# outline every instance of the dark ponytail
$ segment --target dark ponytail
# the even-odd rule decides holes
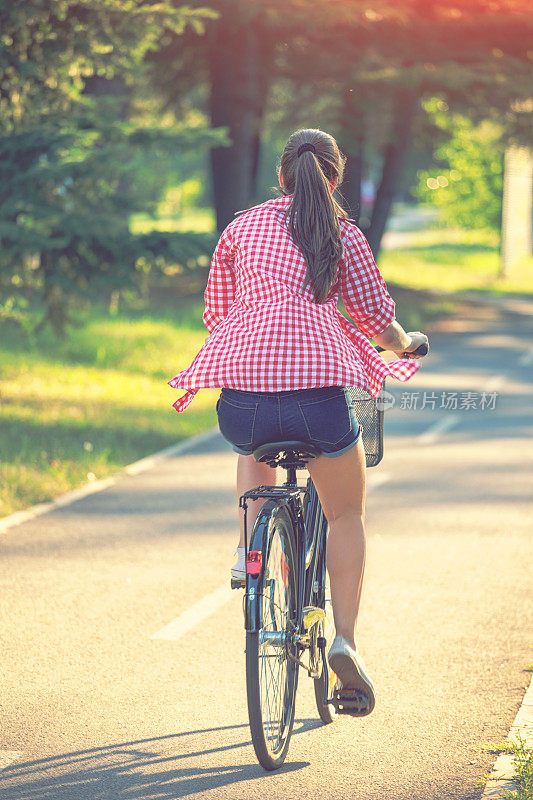
[[[339,185],[342,181],[345,159],[332,136],[317,129],[305,129],[293,133],[286,144],[280,163],[284,193],[293,195],[287,214],[289,228],[292,239],[301,250],[307,265],[304,286],[311,285],[317,303],[323,303],[335,279],[338,262],[342,255],[342,243],[338,216],[347,217],[346,213],[332,197],[329,185],[336,179]],[[300,148],[304,144],[312,145],[314,149],[310,148]]]

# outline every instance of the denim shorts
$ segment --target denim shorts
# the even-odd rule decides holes
[[[325,456],[337,457],[356,445],[360,435],[360,427],[353,406],[345,389],[340,386],[333,386],[277,392],[253,392],[223,388],[217,404],[218,421],[221,433],[238,454],[249,455],[261,444],[286,440],[297,440],[311,443],[320,449]]]

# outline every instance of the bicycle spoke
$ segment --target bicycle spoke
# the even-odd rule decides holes
[[[247,679],[254,688],[248,696],[249,710],[253,744],[261,764],[269,770],[275,762],[281,764],[285,757],[292,730],[297,675],[295,665],[289,660],[287,648],[291,632],[290,627],[296,601],[294,582],[294,558],[291,534],[291,519],[284,508],[275,508],[271,515],[265,515],[263,525],[269,526],[261,529],[257,538],[258,550],[263,543],[263,571],[260,582],[260,594],[255,594],[260,603],[261,622],[259,630],[246,635],[250,642],[250,649],[247,653]]]
[[[272,655],[278,658],[273,666],[267,654],[261,653],[262,671],[265,678],[265,692],[268,708],[268,727],[272,729],[280,716],[281,718],[281,711],[278,699],[281,688],[280,674],[282,671],[282,661],[278,652]],[[267,664],[268,670],[263,668],[263,661]],[[273,688],[273,698],[271,690]],[[281,729],[281,722],[279,726]]]
[[[266,738],[271,742],[274,750],[282,740],[284,725],[284,704],[287,687],[287,657],[285,652],[265,642],[260,649],[260,680],[261,704]],[[281,540],[278,533],[273,538],[268,560],[268,568],[265,572],[265,586],[269,586],[269,592],[263,596],[263,630],[282,633],[285,629],[287,614],[287,588],[285,584],[286,576],[283,571],[283,565],[287,563]]]

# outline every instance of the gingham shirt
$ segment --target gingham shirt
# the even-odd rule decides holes
[[[173,405],[178,412],[185,410],[201,387],[226,387],[241,390],[275,392],[296,389],[340,385],[366,388],[375,397],[387,375],[406,381],[421,366],[415,360],[401,359],[387,363],[366,339],[383,331],[395,318],[395,307],[364,236],[351,220],[339,219],[344,253],[338,265],[336,278],[324,304],[316,304],[311,287],[302,288],[306,267],[303,255],[290,236],[283,214],[292,199],[290,195],[265,202],[238,215],[222,233],[213,255],[205,296],[204,323],[210,335],[190,365],[169,381],[170,387],[188,390]],[[340,293],[348,313],[358,327],[353,326],[336,308]]]

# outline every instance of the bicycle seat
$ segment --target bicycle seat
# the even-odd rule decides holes
[[[304,468],[307,461],[320,455],[322,451],[317,447],[309,442],[293,441],[285,441],[266,443],[258,447],[253,451],[253,455],[256,461],[268,463],[271,466],[281,466],[287,468],[292,467],[298,469]]]

